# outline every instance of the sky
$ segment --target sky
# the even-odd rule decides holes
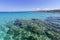
[[[30,11],[31,9],[31,11],[35,10],[48,9],[60,9],[60,0],[0,0],[0,11]]]

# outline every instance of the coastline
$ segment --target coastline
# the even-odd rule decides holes
[[[47,13],[45,12],[49,13],[53,13],[60,14],[60,10],[40,10],[36,11],[3,11],[1,12],[0,10],[0,13],[22,13],[25,12],[23,13],[28,12],[43,12]]]
[[[38,12],[45,12],[56,13],[60,13],[60,10],[41,10]]]

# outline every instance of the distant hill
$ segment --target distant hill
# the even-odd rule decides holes
[[[40,10],[40,12],[51,12],[60,13],[60,10]]]
[[[55,12],[60,13],[60,10],[50,10],[48,11],[46,12]]]

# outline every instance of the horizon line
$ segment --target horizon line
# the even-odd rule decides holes
[[[4,10],[4,11],[3,10],[1,11],[0,12],[26,12],[33,11],[38,11],[49,10],[60,10],[60,9],[42,9],[38,10],[19,10],[21,11],[17,10],[13,11],[15,10],[11,11]]]

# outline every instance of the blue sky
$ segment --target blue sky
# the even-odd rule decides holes
[[[0,0],[0,11],[21,11],[32,10],[45,9],[60,9],[60,0]]]

